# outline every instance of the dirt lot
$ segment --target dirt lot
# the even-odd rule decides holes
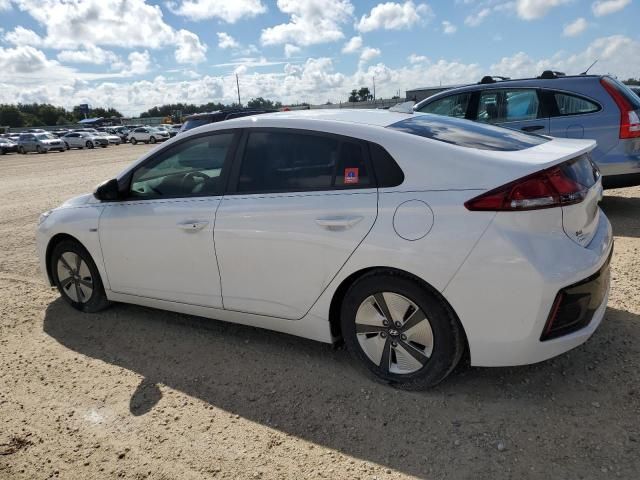
[[[134,306],[118,305],[98,315],[88,316],[75,312],[46,287],[38,271],[33,233],[40,213],[114,175],[149,147],[125,145],[102,150],[0,157],[0,479],[86,478],[185,479],[373,478],[484,479],[504,478],[579,479],[640,478],[640,295],[638,290],[640,234],[640,188],[608,192],[602,207],[612,220],[616,237],[611,300],[604,323],[587,344],[559,358],[531,367],[492,369],[461,368],[436,390],[419,393],[401,392],[371,382],[352,367],[347,351],[275,333]]]

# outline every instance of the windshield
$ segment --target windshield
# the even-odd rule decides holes
[[[414,116],[388,126],[388,128],[463,147],[497,151],[515,151],[533,147],[548,142],[548,138],[539,135],[529,134],[511,129],[476,123],[471,121],[429,114],[415,114]]]
[[[41,140],[52,139],[56,139],[57,137],[53,136],[55,135],[44,133],[40,133],[42,134],[36,134],[36,138],[40,139]]]
[[[193,119],[187,119],[184,123],[181,129],[181,131],[185,131],[210,123],[210,121],[206,118],[195,118]]]

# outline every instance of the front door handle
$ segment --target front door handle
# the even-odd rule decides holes
[[[176,225],[183,230],[192,232],[201,230],[206,227],[209,223],[208,221],[200,220],[188,220],[190,221],[181,222]]]
[[[329,230],[344,230],[352,227],[361,221],[364,218],[361,216],[331,216],[329,217],[324,217],[316,219],[316,223],[320,226]]]
[[[522,131],[529,132],[535,131],[542,130],[545,128],[543,125],[533,125],[531,126],[526,126],[521,128]]]

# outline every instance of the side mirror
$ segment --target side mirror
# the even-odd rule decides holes
[[[94,192],[94,197],[101,201],[117,201],[120,197],[119,189],[119,185],[117,179],[111,179],[99,185]]]

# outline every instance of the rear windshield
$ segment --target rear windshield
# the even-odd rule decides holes
[[[459,146],[484,150],[501,151],[518,151],[546,143],[549,139],[538,135],[530,134],[506,128],[499,127],[443,116],[427,114],[416,114],[410,118],[398,122],[387,127],[393,129]]]

